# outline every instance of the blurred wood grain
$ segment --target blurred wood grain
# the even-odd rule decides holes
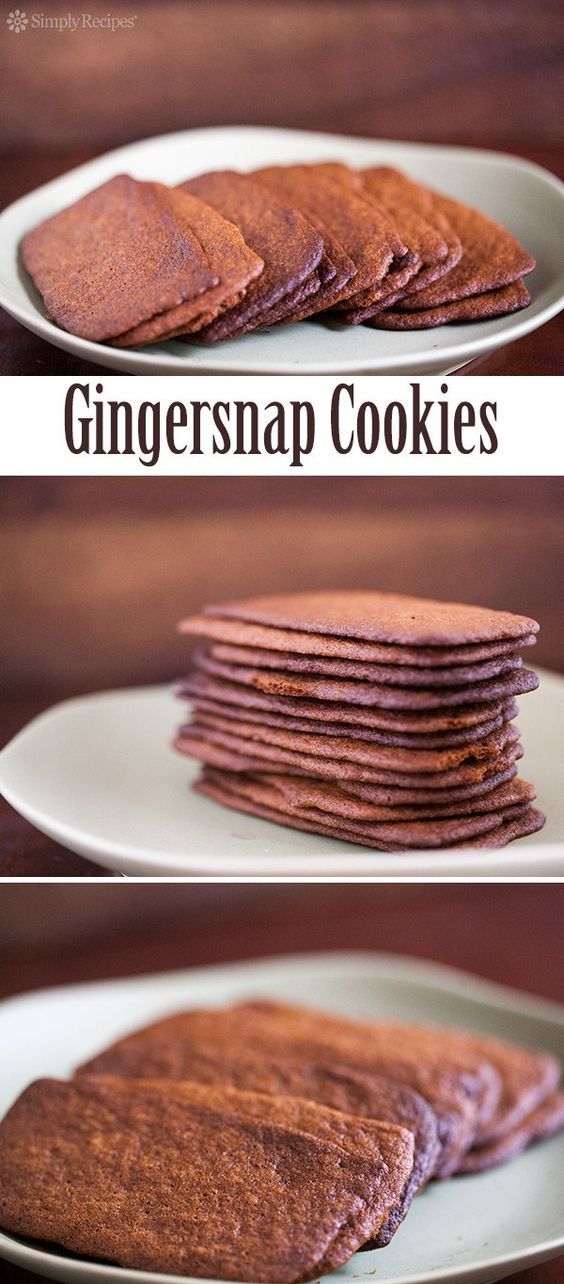
[[[141,884],[128,881],[119,884],[55,887],[4,886],[0,903],[0,997],[39,987],[212,964],[271,955],[331,950],[377,950],[430,959],[564,1003],[564,979],[561,924],[564,907],[564,886],[519,885],[390,884],[246,884],[215,882],[200,884]],[[521,949],[526,936],[529,949]]]
[[[415,139],[470,142],[478,133],[493,143],[513,138],[555,140],[564,137],[563,85],[564,33],[560,0],[476,0],[462,5],[446,0],[235,0],[130,0],[109,6],[105,0],[93,0],[85,7],[93,19],[111,12],[135,21],[131,28],[113,31],[80,25],[76,31],[49,29],[30,22],[25,32],[15,36],[3,24],[0,40],[0,144],[111,145],[163,131],[215,124],[256,123]],[[61,13],[65,7],[45,4],[42,15]]]
[[[190,645],[175,632],[177,620],[206,603],[258,593],[330,587],[370,587],[480,603],[532,615],[542,623],[534,660],[555,669],[563,665],[564,604],[558,588],[564,556],[561,479],[367,478],[180,479],[141,478],[5,479],[0,557],[3,594],[3,623],[0,654],[5,686],[15,694],[64,694],[101,686],[168,680],[186,668]]]

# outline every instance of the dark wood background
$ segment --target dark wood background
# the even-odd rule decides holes
[[[563,667],[564,606],[559,578],[564,556],[564,528],[561,518],[564,483],[560,478],[312,478],[293,475],[287,478],[5,478],[1,505],[0,572],[6,603],[0,646],[0,661],[6,684],[14,694],[64,695],[103,686],[169,680],[182,673],[190,645],[174,631],[178,619],[210,602],[262,593],[330,587],[369,587],[479,603],[535,616],[542,626],[533,659],[552,668]]]
[[[237,122],[328,130],[387,137],[473,143],[478,136],[492,144],[562,143],[564,132],[562,109],[564,38],[560,0],[470,0],[463,5],[444,0],[123,0],[111,11],[137,18],[133,30],[61,32],[29,28],[18,37],[3,28],[0,44],[1,121],[0,142],[11,147],[104,148],[168,130]],[[108,13],[107,0],[90,0],[86,10],[94,16]],[[65,12],[65,7],[48,1],[40,7],[44,14]]]
[[[50,985],[145,973],[280,953],[354,949],[388,951],[442,962],[560,1002],[564,1001],[564,953],[563,948],[564,888],[560,886],[385,886],[197,885],[77,884],[58,887],[5,885],[0,900],[0,995],[4,996]],[[564,1259],[511,1276],[511,1284],[562,1284]],[[2,1264],[0,1278],[8,1284],[25,1284],[36,1277]]]
[[[564,27],[560,0],[396,0],[126,0],[113,11],[136,20],[133,29],[111,32],[89,28],[72,32],[29,28],[18,36],[0,21],[0,206],[111,146],[173,129],[242,123],[315,129],[370,136],[488,146],[520,153],[564,176]],[[563,373],[564,321],[555,320],[536,334],[471,366],[478,373]],[[83,373],[89,368],[35,338],[3,314],[0,323],[0,373]],[[94,0],[85,7],[94,18],[108,13],[107,0]],[[40,10],[47,18],[67,8],[48,1]]]
[[[564,604],[560,585],[564,560],[563,481],[557,478],[372,478],[179,479],[143,478],[4,479],[1,516],[0,575],[3,602],[0,659],[7,696],[0,710],[0,741],[7,740],[33,715],[62,697],[107,687],[173,680],[187,668],[192,645],[175,633],[177,620],[208,602],[259,593],[319,587],[373,587],[485,604],[531,615],[542,623],[533,662],[563,671]],[[58,849],[0,802],[0,874],[8,875],[99,874],[95,867]]]

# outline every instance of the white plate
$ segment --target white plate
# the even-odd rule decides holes
[[[174,133],[125,146],[82,166],[18,200],[0,216],[0,305],[34,333],[83,359],[133,373],[368,373],[391,374],[446,373],[534,330],[557,313],[564,303],[564,184],[542,168],[518,158],[480,150],[350,138],[343,136],[268,128],[218,127]],[[511,230],[536,257],[538,267],[528,279],[533,299],[529,309],[507,317],[411,333],[375,331],[363,326],[330,329],[320,322],[309,322],[242,337],[206,350],[171,341],[143,349],[122,351],[73,337],[46,320],[41,301],[18,262],[18,245],[26,231],[117,173],[125,171],[140,179],[157,179],[173,185],[204,170],[229,167],[248,171],[263,164],[338,159],[355,167],[392,163],[420,180],[481,209]]]
[[[142,688],[104,693],[64,702],[33,720],[0,754],[0,791],[25,818],[62,845],[109,868],[133,875],[306,876],[484,876],[564,876],[564,807],[560,729],[564,722],[564,678],[541,672],[541,688],[521,701],[519,721],[526,750],[523,775],[533,781],[548,819],[544,830],[498,851],[415,852],[391,855],[321,836],[303,833],[227,809],[187,789],[199,771],[198,764],[171,751],[170,744],[177,725],[185,719],[185,705],[174,698],[167,687]]]
[[[385,955],[331,953],[289,957],[41,991],[0,1003],[0,1046],[11,1049],[0,1087],[0,1109],[2,1113],[30,1080],[44,1075],[64,1077],[110,1041],[151,1020],[184,1007],[219,1004],[259,995],[311,1004],[348,1015],[458,1025],[550,1050],[564,1060],[564,1008],[502,988],[449,968]],[[492,1172],[436,1184],[419,1196],[389,1248],[356,1256],[329,1279],[384,1284],[489,1284],[564,1251],[564,1217],[561,1194],[564,1141],[563,1133]],[[77,1260],[0,1233],[0,1254],[18,1265],[56,1279],[114,1284],[166,1281],[170,1277]]]

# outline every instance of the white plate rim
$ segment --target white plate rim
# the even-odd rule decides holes
[[[549,843],[537,842],[534,847],[513,843],[499,850],[467,848],[456,852],[454,860],[449,849],[402,853],[400,861],[374,849],[362,848],[353,867],[352,847],[332,839],[332,851],[317,855],[268,856],[269,869],[264,855],[246,856],[247,868],[242,870],[240,857],[196,852],[180,855],[101,837],[55,817],[33,804],[3,776],[3,768],[28,742],[48,724],[72,712],[107,702],[171,696],[170,685],[158,685],[106,690],[63,700],[40,713],[18,732],[0,752],[0,792],[14,809],[35,827],[68,849],[127,876],[143,877],[127,868],[140,861],[153,864],[155,878],[230,878],[302,881],[338,877],[350,882],[352,878],[397,880],[446,878],[455,881],[495,877],[511,879],[522,878],[534,881],[564,879],[564,842]],[[535,871],[535,859],[542,855],[544,874]],[[469,856],[471,872],[465,862]]]

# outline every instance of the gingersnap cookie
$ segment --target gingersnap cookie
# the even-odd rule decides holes
[[[474,848],[501,848],[520,838],[526,837],[540,831],[546,822],[546,816],[542,811],[536,808],[531,807],[517,816],[503,820],[497,829],[479,837],[473,843]]]
[[[418,311],[434,308],[501,289],[517,282],[535,268],[535,260],[509,231],[482,213],[452,198],[433,191],[434,204],[444,215],[460,239],[462,246],[462,257],[448,275],[403,299],[398,305],[398,311]]]
[[[497,786],[480,797],[452,801],[449,796],[437,803],[422,802],[402,803],[401,798],[394,802],[370,802],[353,796],[335,781],[309,777],[286,776],[281,773],[234,773],[207,766],[202,773],[202,780],[220,790],[226,790],[299,819],[318,820],[324,824],[351,825],[351,833],[357,823],[374,823],[455,819],[465,820],[475,814],[489,813],[522,814],[525,806],[535,799],[535,791],[529,783],[516,778]],[[493,822],[483,829],[493,828]]]
[[[350,1030],[337,1032],[321,1020],[315,1030],[305,1018],[302,1027],[292,1013],[310,1011],[262,1002],[212,1010],[197,1009],[166,1017],[120,1040],[81,1068],[79,1073],[114,1073],[135,1078],[149,1066],[151,1074],[180,1080],[189,1076],[192,1053],[203,1047],[207,1055],[229,1058],[245,1049],[245,1057],[277,1058],[283,1066],[288,1059],[331,1061],[343,1070],[382,1075],[419,1093],[434,1112],[437,1120],[441,1168],[453,1163],[470,1148],[482,1114],[495,1108],[501,1089],[498,1073],[478,1056],[450,1054],[437,1058],[434,1042],[421,1033],[413,1039],[400,1039],[397,1046],[384,1027],[368,1041],[350,1035]]]
[[[401,664],[417,665],[423,668],[472,663],[512,652],[518,644],[520,648],[536,644],[535,633],[523,634],[518,641],[510,638],[494,641],[456,645],[407,646],[394,643],[377,643],[302,630],[293,627],[283,628],[237,619],[220,613],[235,606],[229,603],[227,607],[205,607],[204,613],[184,618],[178,625],[179,632],[237,646],[253,647],[301,655],[342,658],[346,661],[356,660],[368,663]]]
[[[232,619],[266,626],[369,642],[390,643],[413,647],[447,647],[518,639],[538,633],[539,624],[530,618],[494,609],[374,591],[321,591],[258,597],[205,607],[203,615],[221,619]],[[186,631],[184,621],[180,630]]]
[[[366,680],[389,682],[393,685],[417,686],[421,681],[421,666],[374,663],[317,656],[306,656],[263,649],[217,643],[208,648],[207,654],[210,659],[223,663],[252,667]],[[466,665],[437,666],[425,672],[425,685],[454,685],[497,676],[503,673],[523,666],[523,660],[514,650],[505,654]]]
[[[434,1112],[421,1095],[404,1084],[399,1084],[388,1078],[305,1057],[268,1058],[264,1053],[244,1055],[236,1048],[230,1056],[224,1047],[219,1058],[214,1050],[199,1045],[190,1049],[189,1075],[198,1082],[212,1083],[219,1087],[229,1086],[275,1096],[304,1098],[358,1119],[384,1121],[406,1128],[413,1138],[413,1168],[399,1200],[377,1232],[363,1248],[384,1247],[390,1240],[409,1209],[413,1198],[433,1176],[440,1152],[437,1122]],[[299,1126],[304,1127],[306,1121],[302,1118]]]
[[[329,724],[338,721],[369,728],[405,732],[421,735],[463,730],[468,727],[477,727],[498,716],[499,711],[511,703],[511,699],[425,710],[391,709],[310,699],[295,699],[291,697],[270,695],[242,684],[213,678],[202,671],[194,670],[177,684],[177,694],[182,698],[214,698],[235,708],[250,708],[273,713],[285,713],[319,720]]]
[[[339,319],[346,324],[357,324],[368,319],[384,307],[388,308],[409,294],[428,285],[450,272],[462,256],[462,245],[460,239],[434,201],[432,192],[394,168],[381,166],[363,170],[359,176],[364,191],[383,205],[395,220],[402,238],[416,254],[418,262],[415,272],[406,280],[402,281],[390,274],[376,303],[368,304],[357,303],[357,307],[343,311]]]
[[[488,1170],[517,1156],[530,1145],[548,1137],[564,1128],[564,1092],[554,1092],[539,1106],[500,1138],[485,1144],[474,1147],[461,1158],[457,1172],[461,1174],[476,1173]]]
[[[361,1049],[368,1041],[370,1048],[395,1045],[396,1053],[408,1051],[415,1043],[423,1055],[430,1050],[437,1057],[461,1065],[466,1062],[479,1076],[486,1065],[492,1074],[484,1072],[484,1083],[489,1085],[482,1098],[474,1144],[483,1144],[510,1131],[555,1091],[561,1077],[561,1066],[555,1057],[548,1053],[519,1045],[485,1034],[452,1028],[381,1022],[355,1021],[291,1005],[260,1001],[240,1005],[235,1011],[246,1014],[250,1008],[249,1025],[265,1022],[271,1033],[282,1027],[290,1041],[305,1034],[328,1040],[332,1046]],[[492,1078],[497,1087],[492,1089]]]
[[[261,185],[245,174],[225,170],[216,171],[193,178],[180,185],[180,189],[198,197],[216,210],[239,229],[246,243],[264,262],[263,271],[249,286],[242,301],[197,333],[201,342],[215,342],[263,324],[264,315],[281,319],[294,306],[297,292],[301,292],[306,282],[311,278],[311,295],[319,289],[320,279],[316,271],[324,250],[322,237],[294,207],[278,203]]]
[[[373,213],[388,236],[393,250],[392,258],[384,276],[357,290],[345,300],[336,304],[336,314],[340,314],[341,309],[346,309],[349,317],[351,311],[374,306],[386,297],[389,290],[401,290],[413,278],[422,262],[413,240],[405,235],[405,228],[400,228],[395,212],[377,198],[375,193],[367,190],[358,172],[341,163],[333,162],[322,162],[315,166],[316,176],[324,175],[363,197],[372,208]]]
[[[503,1136],[514,1129],[556,1089],[561,1075],[561,1066],[554,1056],[546,1052],[520,1046],[492,1036],[460,1030],[440,1029],[441,1048],[446,1054],[451,1049],[461,1052],[467,1051],[473,1056],[486,1056],[489,1064],[494,1066],[502,1081],[502,1092],[493,1110],[484,1117],[475,1139],[475,1145],[486,1144]]]
[[[388,821],[440,819],[483,812],[505,811],[533,801],[536,796],[533,786],[518,777],[496,786],[481,796],[452,801],[448,793],[443,801],[436,803],[422,802],[402,803],[400,798],[393,804],[381,801],[371,802],[353,796],[335,782],[309,777],[286,776],[277,773],[271,775],[245,776],[243,780],[268,785],[278,793],[278,808],[293,814],[305,809],[329,814],[342,820],[367,821]],[[202,776],[207,780],[220,786],[224,775],[212,768],[206,768]]]
[[[399,310],[383,310],[365,323],[375,329],[401,330],[425,329],[454,322],[481,320],[512,313],[529,306],[531,296],[521,280],[510,285],[481,294],[442,303],[436,306],[403,312]]]
[[[458,813],[465,810],[467,800],[483,799],[487,803],[489,794],[503,784],[516,781],[516,755],[511,755],[506,758],[498,759],[494,769],[490,771],[480,779],[472,783],[467,782],[434,788],[430,785],[421,788],[376,784],[350,780],[340,781],[339,786],[346,794],[369,803],[381,803],[389,805],[421,804],[428,803],[442,805],[456,804]],[[290,767],[289,774],[295,774]]]
[[[220,277],[217,264],[210,262],[192,224],[192,200],[160,183],[141,182],[126,175],[118,175],[42,223],[24,236],[21,249],[23,263],[43,298],[48,317],[70,333],[99,342],[107,341],[182,305],[198,310],[205,295],[217,288]]]
[[[318,754],[320,758],[411,774],[436,777],[442,773],[469,765],[473,766],[481,762],[492,763],[502,756],[506,749],[518,741],[520,732],[509,722],[482,740],[466,745],[436,750],[422,745],[416,748],[408,748],[378,744],[335,734],[319,736],[314,730],[299,732],[197,711],[191,725],[199,729],[211,729],[248,742],[250,747],[259,744],[306,754]]]
[[[306,316],[311,305],[312,296],[318,295],[322,288],[321,268],[316,268],[309,277],[278,302],[262,312],[259,317],[250,318],[237,331],[238,335],[256,329],[263,329],[281,323],[290,323],[297,319],[299,313],[303,311]]]
[[[174,742],[177,751],[197,758],[212,765],[224,766],[236,772],[274,772],[280,769],[300,774],[356,784],[395,785],[413,790],[432,788],[436,791],[444,788],[481,782],[504,770],[520,758],[523,753],[517,728],[495,758],[468,761],[464,765],[428,773],[361,763],[357,761],[326,757],[318,754],[317,745],[309,750],[286,745],[274,744],[194,722],[182,728]]]
[[[373,592],[291,594],[213,606],[181,623],[182,631],[208,636],[208,645],[195,651],[191,673],[178,686],[178,695],[193,700],[191,718],[181,726],[174,743],[176,750],[201,762],[205,770],[194,788],[220,804],[294,828],[386,851],[483,845],[500,846],[541,826],[543,814],[532,807],[534,788],[518,779],[516,764],[524,753],[515,719],[515,696],[537,688],[537,675],[524,667],[520,652],[535,636],[538,625],[531,618],[483,608]],[[378,648],[367,658],[362,648]]]
[[[426,734],[423,742],[417,732],[403,733],[364,727],[348,722],[318,720],[313,716],[293,717],[285,714],[247,707],[244,713],[245,720],[265,726],[278,727],[287,730],[309,732],[313,730],[319,735],[335,735],[358,739],[370,743],[408,748],[421,748],[423,743],[426,749],[445,749],[469,744],[473,741],[483,740],[517,715],[517,702],[513,700],[500,705],[497,715],[482,724],[456,731],[448,730],[431,735]],[[237,720],[238,714],[232,705],[200,696],[192,701],[194,713],[206,713],[227,719]]]
[[[206,732],[189,725],[181,730],[173,743],[176,750],[209,766],[219,768],[229,773],[257,776],[279,774],[334,781],[347,793],[372,803],[380,801],[390,805],[395,804],[454,801],[463,803],[466,798],[479,796],[514,777],[516,773],[515,763],[522,754],[520,745],[505,753],[493,764],[471,771],[464,769],[444,774],[440,780],[433,779],[434,789],[418,777],[325,763],[322,770],[314,758],[303,755],[292,755],[288,752],[269,757],[264,751],[259,754],[246,753],[241,747],[220,733]],[[193,786],[195,790],[200,782],[196,781]]]
[[[183,303],[124,333],[114,340],[117,346],[126,347],[197,332],[214,321],[218,316],[236,306],[245,296],[248,285],[263,273],[264,260],[248,246],[236,226],[199,198],[180,189],[175,189],[177,198],[183,201],[189,214],[190,223],[218,282],[197,301]]]
[[[289,202],[301,211],[309,221],[320,228],[330,257],[333,258],[333,245],[340,247],[354,264],[355,274],[342,290],[341,298],[350,297],[381,282],[396,257],[408,254],[407,247],[402,244],[394,224],[383,209],[377,209],[372,202],[366,200],[350,178],[345,166],[303,165],[273,166],[254,171],[253,177],[273,192],[277,199]],[[336,306],[339,300],[334,298],[332,306]]]
[[[474,838],[496,831],[502,822],[524,812],[525,807],[517,807],[495,813],[487,812],[449,817],[403,821],[357,822],[314,809],[300,808],[289,809],[280,794],[265,781],[259,783],[243,773],[204,773],[195,786],[196,790],[227,806],[276,823],[388,852],[438,849],[462,843],[472,846]]]
[[[382,1134],[385,1150],[394,1142],[394,1135],[382,1130],[382,1123],[405,1129],[413,1140],[413,1165],[403,1190],[378,1228],[374,1227],[370,1240],[363,1248],[382,1247],[388,1244],[407,1212],[414,1196],[433,1175],[440,1151],[436,1117],[427,1102],[412,1089],[382,1076],[359,1072],[304,1057],[270,1058],[263,1054],[223,1048],[219,1056],[213,1047],[197,1044],[186,1050],[186,1063],[165,1064],[164,1058],[137,1057],[134,1066],[118,1046],[92,1060],[86,1072],[90,1074],[115,1075],[139,1079],[152,1078],[156,1073],[162,1086],[167,1080],[189,1091],[196,1102],[206,1100],[197,1094],[202,1085],[212,1086],[214,1095],[206,1103],[214,1107],[235,1108],[246,1117],[264,1117],[270,1121],[309,1132],[320,1139],[333,1141],[354,1153],[357,1149],[378,1164],[382,1159]],[[329,1110],[305,1112],[312,1102]],[[264,1094],[274,1100],[271,1109],[265,1108]],[[358,1129],[361,1121],[369,1121],[369,1131]],[[370,1126],[375,1120],[377,1125],[373,1132]]]
[[[279,323],[292,324],[314,316],[331,308],[334,302],[340,299],[356,273],[355,265],[339,243],[332,237],[322,220],[318,218],[312,218],[311,222],[322,237],[324,244],[324,252],[321,262],[316,270],[319,277],[319,288],[314,291],[316,297],[312,300],[310,291],[303,288],[297,292],[281,316],[275,311],[264,315],[262,323],[264,326]]]
[[[224,1081],[203,1083],[193,1079],[171,1082],[164,1080],[154,1081],[136,1078],[135,1086],[159,1089],[193,1106],[233,1114],[239,1117],[306,1133],[322,1142],[332,1143],[352,1155],[369,1161],[380,1177],[374,1193],[373,1222],[370,1236],[362,1248],[374,1248],[389,1243],[397,1226],[401,1223],[420,1184],[410,1189],[414,1159],[414,1139],[411,1131],[390,1121],[356,1116],[339,1108],[331,1108],[295,1093],[263,1092],[247,1088],[237,1088]]]
[[[0,1225],[9,1232],[63,1246],[68,1251],[138,1270],[230,1280],[254,1280],[292,1284],[314,1278],[343,1264],[384,1223],[400,1197],[412,1167],[411,1134],[389,1125],[380,1132],[394,1141],[380,1152],[380,1162],[295,1127],[282,1126],[262,1118],[245,1118],[229,1105],[217,1108],[186,1099],[181,1091],[117,1078],[83,1077],[68,1083],[40,1079],[23,1093],[0,1125]]]
[[[262,692],[278,696],[333,701],[342,704],[376,706],[385,709],[399,709],[420,710],[476,703],[483,704],[493,700],[502,700],[534,690],[538,685],[538,679],[532,670],[521,667],[491,678],[483,678],[473,683],[426,688],[422,680],[416,687],[406,687],[389,683],[359,681],[253,668],[216,661],[208,653],[198,657],[197,666],[201,671],[231,683],[250,686]]]

